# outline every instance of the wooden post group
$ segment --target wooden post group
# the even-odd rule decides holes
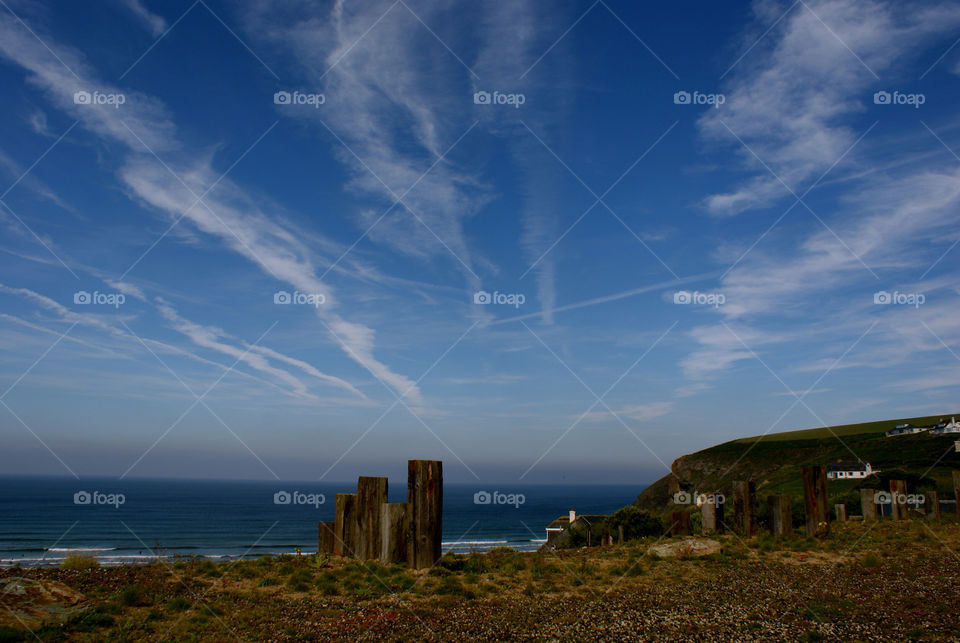
[[[333,523],[319,523],[318,553],[326,553],[363,560],[378,560],[385,563],[407,563],[416,570],[433,566],[441,558],[443,486],[442,461],[410,460],[408,464],[408,502],[388,503],[388,478],[361,476],[358,481],[357,493],[337,493],[335,499],[335,513]]]

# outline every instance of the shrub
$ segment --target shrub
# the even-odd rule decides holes
[[[122,603],[127,606],[146,606],[152,603],[151,598],[146,588],[141,585],[132,585],[122,590],[120,597]]]
[[[864,557],[862,562],[863,566],[869,568],[873,568],[879,566],[881,562],[879,557],[875,553],[871,552]]]
[[[303,568],[292,573],[288,578],[286,584],[294,591],[306,591],[310,588],[308,584],[313,581],[313,575]]]
[[[70,621],[74,629],[84,632],[89,632],[97,629],[114,625],[115,621],[112,616],[106,613],[99,607],[95,607],[84,612]]]
[[[490,570],[489,569],[486,556],[477,552],[472,552],[467,558],[464,564],[463,568],[465,572],[482,574]]]
[[[451,571],[459,571],[463,570],[466,564],[466,557],[449,552],[444,554],[438,563],[439,566]]]
[[[190,601],[183,597],[175,597],[166,603],[166,607],[171,610],[176,611],[183,611],[189,609],[192,605]]]
[[[632,505],[620,509],[613,513],[605,522],[606,529],[612,534],[616,534],[622,525],[625,539],[634,539],[649,536],[660,536],[663,532],[663,525],[659,519],[653,515]]]
[[[99,562],[95,557],[87,555],[68,555],[61,564],[61,568],[67,570],[76,570],[91,569],[99,567]]]

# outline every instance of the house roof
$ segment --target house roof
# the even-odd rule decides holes
[[[828,466],[828,472],[836,472],[840,471],[849,472],[865,472],[867,469],[867,464],[862,462],[836,462]]]
[[[590,524],[607,518],[607,515],[593,514],[576,515],[575,522],[583,520]],[[547,525],[547,528],[565,528],[569,527],[569,515],[564,515],[559,517]]]

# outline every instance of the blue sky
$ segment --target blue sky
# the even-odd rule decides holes
[[[734,437],[813,426],[956,411],[959,351],[960,136],[960,8],[956,4],[861,1],[664,4],[617,2],[257,2],[114,0],[81,7],[6,0],[0,14],[0,63],[4,116],[0,121],[0,304],[2,472],[68,475],[224,477],[347,480],[359,473],[399,475],[407,458],[442,458],[448,479],[542,482],[645,482],[661,476],[675,457]]]

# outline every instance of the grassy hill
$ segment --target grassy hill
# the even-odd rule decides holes
[[[834,499],[851,498],[862,487],[885,487],[889,479],[906,479],[911,491],[938,489],[944,498],[953,497],[952,470],[960,470],[960,453],[955,452],[954,445],[960,434],[936,436],[925,433],[885,438],[884,432],[905,421],[918,426],[934,424],[941,418],[956,414],[906,418],[794,431],[737,439],[676,459],[671,468],[682,490],[729,493],[733,480],[752,480],[756,483],[758,496],[774,493],[787,493],[799,498],[801,493],[800,466],[814,464],[826,465],[840,460],[869,462],[880,473],[862,481],[829,481],[827,490]],[[661,511],[671,506],[670,476],[665,476],[641,493],[636,504],[646,509]]]
[[[949,415],[941,415],[937,416],[927,416],[878,421],[790,431],[751,437],[742,438],[732,441],[738,443],[748,443],[762,441],[776,442],[794,440],[822,439],[863,434],[881,434],[899,424],[904,423],[909,423],[915,426],[927,426],[935,424],[941,419],[952,417]]]

